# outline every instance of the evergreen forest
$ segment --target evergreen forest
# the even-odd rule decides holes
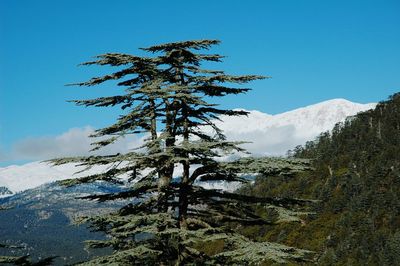
[[[345,122],[337,124],[332,131],[323,133],[314,141],[309,142],[303,147],[299,146],[288,154],[294,158],[306,158],[312,160],[313,170],[293,177],[277,176],[273,178],[259,177],[253,185],[243,188],[241,192],[251,195],[297,197],[313,198],[319,200],[313,207],[315,214],[304,217],[300,223],[282,224],[275,226],[253,226],[243,228],[243,233],[257,240],[275,241],[317,252],[316,265],[398,265],[400,257],[400,93],[389,96],[387,101],[380,102],[375,109],[364,112],[348,118]]]

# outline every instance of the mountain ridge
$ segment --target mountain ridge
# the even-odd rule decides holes
[[[315,138],[319,134],[325,131],[332,129],[336,123],[344,121],[346,117],[354,115],[359,112],[374,108],[376,104],[374,103],[364,104],[354,103],[344,99],[333,99],[315,104],[274,115],[267,114],[256,110],[250,110],[248,117],[237,117],[221,116],[221,121],[216,121],[216,123],[225,133],[228,139],[234,141],[248,141],[253,142],[244,145],[245,148],[255,155],[271,156],[280,156],[285,154],[288,150],[293,148]],[[53,167],[45,163],[37,162],[32,162],[24,165],[14,165],[0,168],[0,187],[3,186],[14,193],[39,186],[46,183],[65,179],[73,177],[79,177],[105,170],[107,166],[99,167],[95,167],[89,171],[73,175],[74,173],[85,169],[72,164]],[[0,195],[0,197],[10,196],[11,194]]]

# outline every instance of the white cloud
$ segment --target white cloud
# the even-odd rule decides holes
[[[95,152],[88,152],[94,147],[90,144],[96,140],[89,137],[94,131],[93,127],[87,126],[83,128],[72,128],[62,134],[54,136],[34,137],[21,140],[14,144],[8,157],[15,160],[43,160],[60,157],[71,156],[80,156],[100,154],[112,154],[120,152],[126,152],[139,146],[143,141],[144,137],[136,136],[127,136],[119,139],[117,142]]]

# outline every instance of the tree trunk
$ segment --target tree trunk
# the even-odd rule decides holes
[[[179,199],[179,228],[187,228],[187,221],[186,223],[188,204],[189,178],[190,165],[189,158],[189,152],[185,151],[184,157],[186,160],[182,162],[183,166],[183,173],[181,182],[180,186]],[[189,127],[188,112],[188,108],[184,102],[182,109],[182,114],[184,119],[183,126],[183,144],[187,149],[189,142]]]
[[[168,205],[169,191],[168,187],[172,179],[174,170],[174,163],[169,160],[162,160],[159,165],[160,171],[158,187],[159,198],[160,202],[159,207],[159,211],[166,212],[168,211]],[[164,152],[168,153],[170,148],[175,145],[175,138],[173,132],[173,118],[171,112],[171,107],[169,102],[165,99],[166,113],[166,125],[165,132],[168,134],[166,138],[165,143]]]

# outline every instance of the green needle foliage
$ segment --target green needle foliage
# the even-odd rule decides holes
[[[272,243],[254,243],[229,228],[229,222],[244,225],[275,223],[252,212],[252,205],[276,206],[286,211],[293,205],[306,205],[308,201],[298,199],[253,197],[214,189],[204,189],[198,183],[202,181],[248,182],[242,175],[258,173],[290,175],[310,168],[308,161],[297,159],[286,159],[246,158],[222,163],[221,157],[237,152],[246,152],[239,146],[242,142],[230,142],[215,124],[220,115],[238,116],[248,114],[244,111],[224,109],[208,100],[212,98],[244,93],[251,89],[240,86],[251,81],[267,78],[255,75],[229,75],[221,71],[204,69],[200,66],[206,62],[220,62],[223,57],[217,54],[203,54],[212,46],[220,43],[216,40],[195,40],[158,45],[141,49],[151,55],[146,57],[112,53],[97,56],[95,60],[82,65],[106,65],[119,68],[117,72],[75,84],[79,86],[93,86],[108,81],[117,81],[115,85],[125,89],[125,93],[121,95],[74,101],[77,105],[101,107],[120,106],[124,112],[114,124],[97,130],[92,136],[101,139],[93,143],[95,150],[111,144],[127,134],[144,134],[146,138],[142,146],[126,154],[54,159],[55,165],[78,161],[89,168],[95,165],[111,165],[106,172],[75,179],[64,181],[64,186],[97,181],[120,183],[122,174],[129,176],[128,183],[129,189],[123,192],[98,195],[89,195],[84,198],[101,201],[132,199],[132,203],[110,215],[85,218],[83,222],[90,222],[94,229],[104,231],[111,237],[104,241],[87,241],[90,247],[112,246],[115,251],[112,255],[95,259],[83,264],[92,265],[105,264],[109,265],[194,264],[257,264],[266,261],[280,262],[308,260],[310,256],[309,252]],[[209,251],[204,249],[204,243],[220,243],[222,248]],[[172,179],[178,167],[183,169],[180,178]]]
[[[9,265],[29,266],[47,266],[52,265],[55,258],[56,257],[51,257],[40,260],[36,262],[31,262],[29,258],[29,256],[22,256],[18,257],[14,256],[0,256],[0,264]]]

